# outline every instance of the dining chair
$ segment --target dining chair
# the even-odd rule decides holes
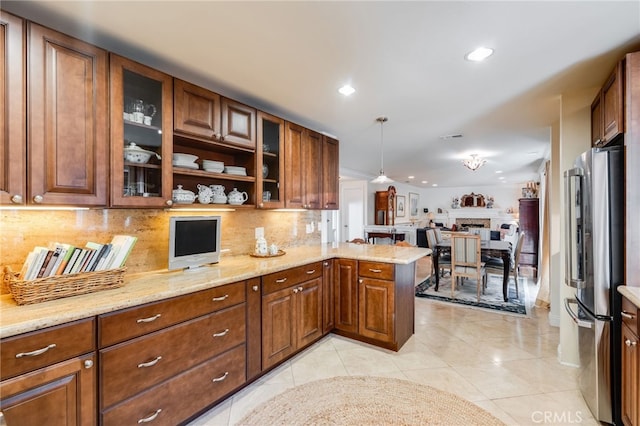
[[[442,233],[440,228],[437,227],[433,229],[435,234],[436,240],[436,241],[438,244],[442,242],[443,240],[443,238]]]
[[[432,260],[434,255],[438,255],[438,266],[441,271],[434,271],[434,273],[440,273],[440,276],[444,276],[444,269],[451,269],[451,256],[447,254],[441,254],[439,250],[438,251],[436,247],[437,243],[436,234],[434,229],[426,229],[426,235],[428,247],[432,249]],[[434,267],[435,269],[435,262]]]
[[[454,298],[455,289],[460,279],[469,278],[473,278],[477,280],[477,298],[479,303],[482,290],[483,294],[486,284],[486,276],[485,265],[481,260],[481,240],[479,235],[463,234],[452,234],[451,241],[451,297]]]
[[[514,282],[515,280],[516,297],[519,298],[519,290],[518,286],[519,276],[519,261],[520,255],[524,241],[525,232],[521,232],[518,236],[518,238],[510,265],[509,274],[513,274]],[[488,274],[493,274],[503,276],[504,272],[504,261],[500,258],[489,258],[491,259],[485,262],[485,268]]]

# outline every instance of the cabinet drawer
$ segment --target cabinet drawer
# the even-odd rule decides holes
[[[311,264],[293,268],[287,270],[266,275],[262,277],[263,289],[263,294],[267,294],[285,288],[322,276],[323,271],[322,262],[317,262]]]
[[[199,318],[100,351],[100,370],[102,387],[101,407],[105,408],[163,381],[205,360],[221,353],[244,342],[246,337],[245,316],[245,305],[243,304]]]
[[[102,348],[170,326],[221,309],[241,303],[245,301],[245,286],[243,281],[210,289],[158,302],[148,304],[125,310],[98,316],[99,347]]]
[[[205,408],[245,383],[246,378],[245,369],[245,345],[241,345],[213,359],[195,367],[157,386],[102,413],[102,423],[106,426],[113,425],[138,424],[158,413],[150,424],[157,425],[175,425],[181,423],[187,418]]]
[[[628,326],[634,334],[638,335],[638,322],[640,321],[638,318],[638,308],[630,301],[626,298],[622,297],[622,322]]]
[[[394,280],[394,265],[387,263],[372,262],[366,261],[359,261],[358,275],[362,277],[367,277],[385,280]]]
[[[12,377],[49,365],[81,355],[95,350],[95,324],[93,318],[44,329],[4,339],[0,342],[1,380]]]

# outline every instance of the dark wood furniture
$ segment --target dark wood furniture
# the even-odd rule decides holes
[[[322,209],[329,210],[339,210],[339,205],[339,141],[323,134],[322,139]]]
[[[638,262],[638,253],[640,253],[640,222],[637,218],[640,208],[640,164],[640,51],[626,55],[625,60],[625,119],[626,123],[624,139],[625,151],[625,227],[625,285],[640,287],[640,262]]]
[[[625,111],[624,104],[624,75],[625,65],[624,59],[617,63],[614,69],[608,77],[604,84],[591,105],[591,129],[592,147],[599,147],[605,146],[613,141],[620,135],[624,133],[625,129],[624,115]]]
[[[520,264],[535,267],[537,272],[538,264],[539,226],[539,198],[523,198],[519,200],[519,230],[526,233],[520,256]]]
[[[376,191],[375,196],[374,224],[378,225],[394,225],[395,221],[395,190],[389,190],[385,191]]]
[[[283,208],[285,195],[284,190],[285,161],[284,149],[285,121],[278,117],[259,111],[257,112],[257,139],[256,162],[259,166],[256,175],[256,204],[258,208]]]
[[[638,308],[626,298],[622,296],[622,306],[621,317],[622,321],[621,338],[621,417],[624,425],[629,426],[636,426],[640,424],[640,357],[639,353],[640,339],[638,334],[640,319]]]
[[[486,240],[481,242],[481,255],[491,257],[499,257],[504,261],[503,282],[503,298],[506,303],[508,300],[508,280],[510,268],[511,249],[511,245],[508,241]],[[451,240],[444,240],[441,242],[436,244],[432,257],[435,271],[439,271],[438,260],[440,254],[451,252]],[[436,280],[435,291],[439,290],[439,274],[435,274]]]
[[[91,318],[62,325],[48,328],[4,339],[0,345],[0,354],[2,365],[0,387],[0,410],[7,425],[18,424],[32,425],[45,424],[75,424],[92,425],[96,424],[95,412],[96,408],[95,327],[95,320]]]
[[[370,243],[375,243],[375,238],[387,238],[391,239],[394,243],[398,241],[405,241],[405,233],[387,232],[373,232],[367,232],[367,241]]]
[[[320,180],[322,164],[322,135],[293,123],[287,122],[285,129],[285,207],[292,208],[320,209],[322,204],[322,178]]]

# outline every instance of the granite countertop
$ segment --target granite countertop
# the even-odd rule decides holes
[[[189,271],[174,271],[162,270],[125,276],[125,285],[119,288],[29,305],[18,306],[10,295],[1,295],[0,300],[0,338],[7,337],[150,302],[161,300],[218,286],[245,280],[303,265],[333,258],[344,258],[400,264],[409,264],[431,253],[431,249],[382,245],[339,243],[288,248],[285,255],[272,258],[257,258],[247,255],[228,257],[222,255],[219,263]]]
[[[637,307],[640,309],[640,287],[618,286],[617,290]]]

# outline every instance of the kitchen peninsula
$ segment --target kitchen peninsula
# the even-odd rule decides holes
[[[294,354],[331,332],[397,351],[413,333],[415,261],[431,252],[421,248],[338,243],[287,248],[284,257],[256,258],[246,255],[222,257],[220,263],[190,271],[154,271],[126,276],[124,287],[36,304],[18,306],[8,294],[0,297],[0,351],[3,366],[0,392],[6,400],[3,410],[6,420],[10,419],[12,408],[19,410],[53,394],[45,389],[55,373],[58,387],[72,386],[83,392],[66,389],[63,407],[77,412],[87,423],[120,424],[156,417],[161,424],[176,424],[188,419],[259,377]],[[173,396],[176,392],[184,396],[178,402]],[[10,400],[22,400],[12,407]],[[16,357],[18,353],[34,355]]]

